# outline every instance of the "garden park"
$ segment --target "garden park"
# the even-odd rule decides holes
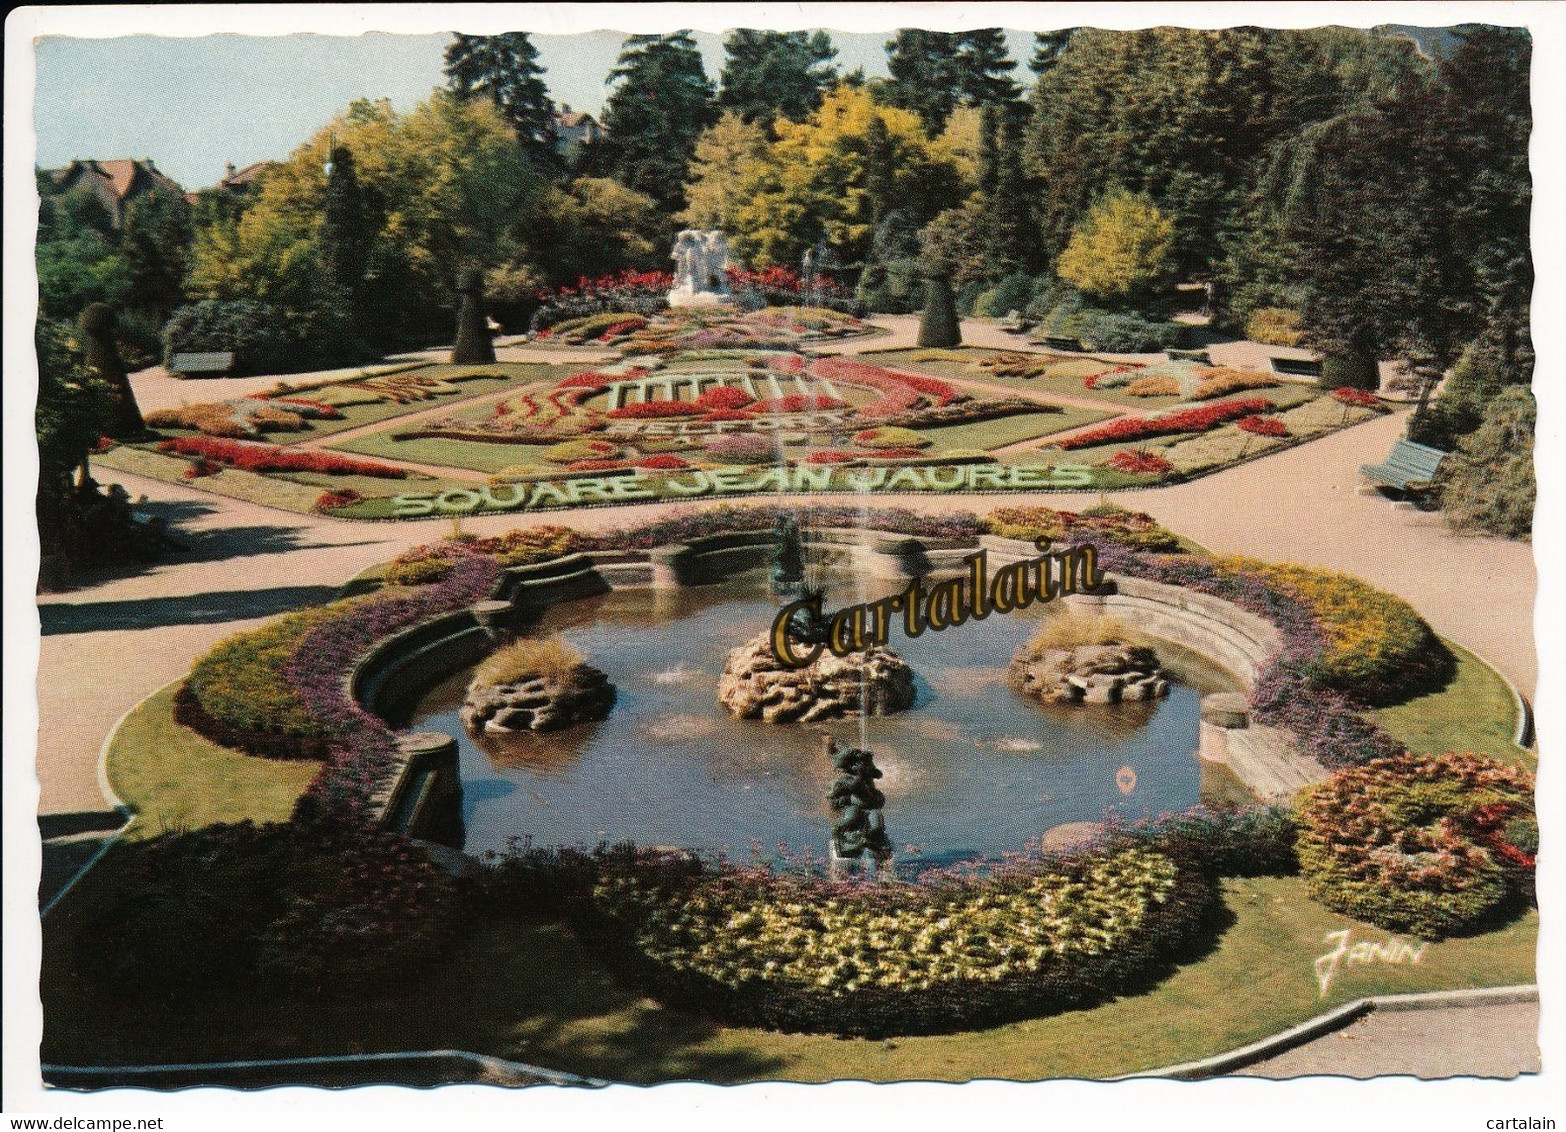
[[[1344,1023],[1391,995],[1516,1004],[1532,993],[1538,927],[1531,662],[1491,664],[1475,595],[1433,577],[1457,536],[1503,563],[1532,518],[1526,232],[1491,181],[1437,181],[1448,154],[1411,124],[1504,121],[1514,144],[1528,132],[1492,72],[1527,67],[1527,38],[1488,28],[1457,35],[1437,62],[1367,33],[1039,33],[1027,101],[996,33],[897,33],[888,80],[838,80],[825,34],[733,32],[716,94],[686,33],[627,40],[599,142],[567,155],[522,103],[549,108],[526,35],[458,36],[446,53],[449,86],[408,116],[362,101],[266,173],[248,199],[143,206],[87,284],[89,208],[44,177],[39,427],[45,684],[99,662],[129,695],[90,772],[118,827],[59,836],[43,895],[43,1075],[51,1085],[722,1082],[1267,1074],[1277,1037],[1339,1008]],[[1242,58],[1289,94],[1275,120],[1244,120],[1254,147],[1179,196],[1107,143],[1119,123],[1086,119],[1093,83],[1124,83],[1122,110],[1151,138],[1131,59],[1183,76],[1206,53]],[[1318,528],[1363,529],[1366,517],[1430,557],[1364,554],[1369,581]],[[1383,221],[1398,192],[1446,209],[1439,236]],[[1413,287],[1372,282],[1375,240],[1399,240]],[[761,56],[799,79],[794,103],[742,81]],[[44,738],[42,772],[88,778],[87,759]],[[102,282],[155,264],[172,273],[164,296]],[[1359,491],[1329,514],[1304,477],[1338,492],[1345,459]],[[1207,170],[1183,139],[1143,157]],[[135,653],[178,629],[180,646],[137,671]],[[274,531],[275,547],[222,540],[223,529]],[[1505,138],[1471,160],[1513,169]],[[1224,512],[1195,530],[1160,518]],[[1396,460],[1434,452],[1417,476]]]

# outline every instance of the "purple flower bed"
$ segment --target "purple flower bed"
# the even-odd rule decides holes
[[[395,733],[383,720],[361,707],[346,688],[347,673],[379,640],[426,619],[482,600],[492,593],[501,568],[492,557],[470,554],[452,568],[443,580],[411,596],[362,602],[308,634],[296,651],[285,674],[331,738],[326,764],[296,808],[296,818],[332,822],[365,822],[371,798],[386,786],[396,755]]]
[[[1282,647],[1262,668],[1250,698],[1257,721],[1295,733],[1307,753],[1329,768],[1341,768],[1400,753],[1403,747],[1374,723],[1360,716],[1367,706],[1346,693],[1326,687],[1321,680],[1320,659],[1327,649],[1327,638],[1318,620],[1302,601],[1249,573],[1217,570],[1210,562],[1193,556],[1145,554],[1109,544],[1099,547],[1099,562],[1105,570],[1187,588],[1226,600],[1271,622],[1284,638]]]

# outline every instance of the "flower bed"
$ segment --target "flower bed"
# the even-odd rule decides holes
[[[1190,396],[1192,400],[1205,401],[1235,393],[1257,389],[1278,387],[1279,381],[1261,372],[1222,367],[1199,367],[1193,372],[1198,382]]]
[[[702,409],[693,403],[680,401],[657,400],[634,403],[611,410],[605,415],[612,419],[658,419],[695,416],[701,414]]]
[[[860,431],[854,435],[854,442],[866,448],[875,449],[890,449],[917,450],[928,446],[932,442],[911,429],[892,426],[884,426]]]
[[[767,1028],[875,1037],[968,1029],[1095,1003],[1156,981],[1199,927],[1215,893],[1205,877],[1161,854],[1135,847],[1070,859],[1029,858],[998,867],[988,875],[922,878],[918,885],[835,884],[756,869],[704,869],[690,862],[629,859],[603,870],[579,913],[592,937],[662,997],[685,1008]]]
[[[1174,533],[1162,527],[1148,514],[1108,505],[1079,513],[1039,506],[1029,507],[1002,507],[990,511],[984,521],[987,531],[998,536],[1032,542],[1040,538],[1078,542],[1105,542],[1150,551],[1174,552],[1180,549],[1179,539]]]
[[[1288,436],[1288,428],[1282,421],[1274,417],[1250,416],[1239,419],[1236,423],[1236,427],[1243,431],[1265,437],[1280,438]]]
[[[1347,386],[1335,388],[1330,394],[1333,398],[1346,406],[1365,408],[1377,408],[1382,407],[1380,401],[1373,393]]]
[[[1056,442],[1056,446],[1065,450],[1085,448],[1118,441],[1127,441],[1190,432],[1203,432],[1229,420],[1273,410],[1271,402],[1263,398],[1242,398],[1175,412],[1152,418],[1122,418]]]
[[[1296,565],[1268,563],[1234,555],[1215,560],[1220,569],[1248,572],[1299,597],[1322,625],[1328,642],[1320,661],[1322,682],[1371,704],[1391,703],[1435,685],[1445,673],[1449,659],[1427,624],[1406,601],[1346,574]]]
[[[1177,379],[1167,374],[1151,374],[1134,379],[1126,385],[1125,390],[1128,395],[1139,397],[1154,397],[1177,396],[1181,393],[1181,385]]]
[[[848,407],[848,403],[838,398],[817,394],[789,394],[781,397],[765,399],[753,402],[749,407],[752,414],[776,412],[787,413],[840,410]]]
[[[1405,931],[1430,939],[1461,933],[1481,925],[1509,900],[1530,890],[1537,838],[1532,775],[1479,755],[1403,755],[1343,771],[1307,790],[1300,806],[1298,853],[1310,895],[1333,909],[1392,931]]]
[[[1116,453],[1101,464],[1103,466],[1131,474],[1163,475],[1173,470],[1174,465],[1166,458],[1149,452],[1127,449]]]
[[[213,437],[183,437],[163,441],[158,446],[159,450],[174,455],[192,456],[224,466],[252,472],[308,472],[331,475],[359,475],[379,478],[402,479],[409,473],[403,468],[319,451],[287,449],[260,443],[252,443]]]

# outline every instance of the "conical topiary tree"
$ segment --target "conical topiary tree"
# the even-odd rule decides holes
[[[483,282],[482,273],[476,269],[466,269],[459,276],[457,289],[459,296],[456,337],[451,357],[451,363],[494,363],[496,358],[484,308]]]
[[[115,340],[116,320],[113,308],[104,303],[94,303],[84,309],[80,323],[85,342],[85,362],[105,385],[109,399],[109,411],[103,424],[105,434],[117,440],[134,439],[146,434],[146,427]]]
[[[917,345],[922,348],[933,348],[957,346],[961,344],[961,331],[949,280],[946,275],[932,275],[925,280],[925,304],[921,319]]]

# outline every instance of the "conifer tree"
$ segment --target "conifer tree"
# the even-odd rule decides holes
[[[606,173],[621,183],[653,198],[666,210],[676,211],[684,206],[683,183],[699,135],[718,118],[712,83],[707,79],[696,43],[687,30],[661,35],[633,35],[627,39],[609,79],[615,85],[604,107],[605,135],[599,157]]]
[[[462,98],[486,97],[498,107],[531,161],[541,169],[557,166],[554,106],[542,77],[543,69],[537,62],[537,51],[526,32],[508,32],[491,36],[472,36],[458,33],[445,50],[445,69],[449,89]]]
[[[794,31],[784,32],[741,29],[731,32],[724,42],[726,61],[720,77],[719,108],[735,111],[744,122],[768,125],[778,114],[794,122],[801,121],[819,105],[825,91],[835,82],[837,71],[831,64],[837,53],[826,31]]]
[[[483,275],[478,269],[466,269],[459,276],[457,288],[459,297],[456,337],[450,360],[455,364],[480,364],[493,363],[496,359],[484,305]]]

